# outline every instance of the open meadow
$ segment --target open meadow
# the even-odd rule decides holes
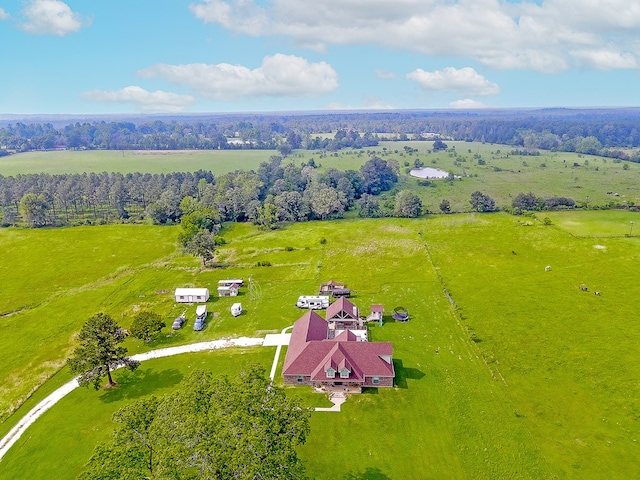
[[[398,184],[382,198],[389,198],[400,189],[409,189],[420,197],[427,211],[439,213],[440,202],[444,199],[450,201],[452,212],[470,212],[469,200],[471,193],[478,190],[492,197],[500,208],[510,207],[514,198],[520,193],[532,192],[539,197],[560,196],[572,198],[577,204],[592,207],[640,204],[640,165],[597,156],[539,150],[539,155],[512,155],[513,147],[475,142],[447,141],[448,151],[432,152],[433,142],[425,141],[395,142],[386,141],[377,146],[359,150],[343,150],[336,152],[297,150],[283,160],[285,164],[291,162],[297,165],[313,160],[321,172],[329,168],[358,170],[373,154],[387,160],[397,160],[400,172]],[[41,172],[53,174],[92,172],[150,173],[191,172],[201,169],[220,175],[237,170],[257,170],[260,164],[279,152],[268,150],[197,150],[193,151],[75,151],[31,152],[0,157],[0,174],[5,176]],[[408,174],[416,163],[454,173],[456,181],[434,180],[424,183]]]
[[[73,344],[73,335],[90,315],[104,310],[128,328],[134,312],[148,307],[169,321],[184,309],[173,302],[172,290],[180,285],[214,288],[221,277],[252,278],[236,300],[211,297],[207,327],[201,332],[192,331],[195,306],[187,307],[187,327],[146,344],[133,338],[125,342],[131,354],[167,346],[232,336],[262,336],[291,325],[303,312],[293,306],[299,294],[315,294],[321,281],[342,280],[355,291],[352,300],[366,314],[372,303],[383,303],[387,312],[384,326],[370,325],[370,339],[393,342],[396,386],[349,397],[339,413],[314,412],[310,437],[300,452],[311,478],[325,478],[329,470],[335,478],[400,479],[639,478],[640,341],[635,304],[640,292],[637,269],[640,258],[640,233],[629,236],[630,223],[640,219],[636,212],[547,212],[551,226],[531,217],[490,214],[439,215],[415,220],[384,219],[311,222],[264,233],[247,224],[227,225],[221,234],[228,242],[217,251],[218,268],[200,268],[198,260],[175,253],[176,227],[101,226],[39,231],[0,229],[3,249],[30,248],[48,240],[47,253],[61,264],[43,269],[41,256],[21,255],[20,263],[3,263],[2,282],[31,274],[39,292],[21,299],[19,284],[2,298],[4,311],[19,310],[0,319],[3,361],[2,436],[32,405],[70,377],[65,367],[56,373]],[[129,400],[169,391],[190,369],[201,367],[232,374],[251,361],[269,367],[276,347],[251,347],[147,361],[136,373],[115,372],[119,386],[110,390],[77,389],[38,420],[0,462],[0,479],[38,478],[50,471],[59,472],[58,478],[74,478],[91,454],[94,445],[109,434],[111,413]],[[303,387],[290,387],[287,394],[300,396],[311,406],[326,406],[326,398]],[[66,257],[75,258],[76,272],[62,283],[55,275]],[[395,323],[388,314],[400,304],[411,311],[409,323]],[[247,312],[235,319],[229,312],[230,303],[240,300]],[[11,416],[6,413],[49,376],[48,380]],[[80,240],[96,231],[94,240]]]

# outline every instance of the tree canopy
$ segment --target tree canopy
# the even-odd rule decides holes
[[[296,447],[305,443],[310,430],[310,411],[302,406],[299,400],[287,398],[283,388],[272,385],[261,366],[252,366],[235,376],[215,376],[203,371],[195,371],[180,384],[176,391],[161,398],[152,397],[144,398],[122,408],[114,414],[113,420],[117,425],[111,440],[98,446],[80,479],[152,478],[157,479],[304,479],[304,470],[296,452]]]
[[[471,194],[470,203],[473,209],[478,212],[491,212],[496,210],[495,202],[493,198],[488,195],[483,193],[479,191],[476,191]]]
[[[153,336],[161,331],[161,329],[167,326],[160,315],[150,311],[140,311],[135,316],[130,329],[132,335],[137,338],[147,341],[150,341]]]
[[[139,362],[130,359],[127,355],[127,349],[119,345],[126,337],[126,332],[108,315],[104,313],[98,313],[87,320],[83,326],[78,336],[80,345],[75,348],[71,356],[67,359],[67,363],[73,373],[78,375],[78,383],[82,386],[94,385],[95,390],[99,389],[105,376],[107,376],[109,385],[115,385],[111,375],[111,370],[121,366],[134,370],[139,366]]]

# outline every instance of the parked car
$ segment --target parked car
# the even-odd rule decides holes
[[[195,331],[199,331],[203,329],[205,324],[205,318],[197,318],[195,321],[194,326],[195,327],[193,327]]]
[[[177,330],[181,328],[183,328],[182,327],[186,321],[186,318],[182,315],[178,317],[173,321],[172,328],[173,330]]]

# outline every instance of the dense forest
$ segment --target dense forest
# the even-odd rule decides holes
[[[386,160],[373,156],[358,171],[352,170],[341,171],[333,168],[322,171],[317,169],[313,160],[299,166],[290,163],[283,165],[283,157],[274,155],[255,171],[237,171],[216,177],[210,172],[201,170],[193,173],[147,174],[93,173],[54,175],[46,174],[31,174],[6,177],[0,175],[0,202],[3,225],[25,224],[33,227],[103,223],[118,221],[138,222],[149,219],[156,224],[178,224],[184,215],[199,211],[212,225],[227,221],[251,221],[266,228],[272,228],[280,222],[293,222],[317,219],[341,218],[348,209],[357,209],[362,216],[373,217],[394,214],[398,216],[419,216],[423,207],[418,197],[406,191],[392,204],[382,204],[376,196],[391,189],[398,179],[399,167],[397,160]]]
[[[624,150],[640,146],[640,109],[543,109],[539,110],[480,110],[469,112],[445,111],[410,111],[277,114],[217,115],[197,115],[166,117],[99,118],[81,119],[62,125],[57,121],[30,123],[0,121],[0,155],[33,150],[66,149],[133,149],[156,150],[191,149],[278,149],[285,156],[293,149],[328,150],[333,151],[343,148],[360,148],[377,145],[379,141],[432,139],[439,136],[445,139],[503,144],[530,150],[540,149],[602,155],[638,162],[638,153]]]

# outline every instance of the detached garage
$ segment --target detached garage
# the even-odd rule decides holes
[[[177,288],[175,291],[175,301],[178,303],[190,303],[207,302],[209,298],[210,294],[208,288]]]

